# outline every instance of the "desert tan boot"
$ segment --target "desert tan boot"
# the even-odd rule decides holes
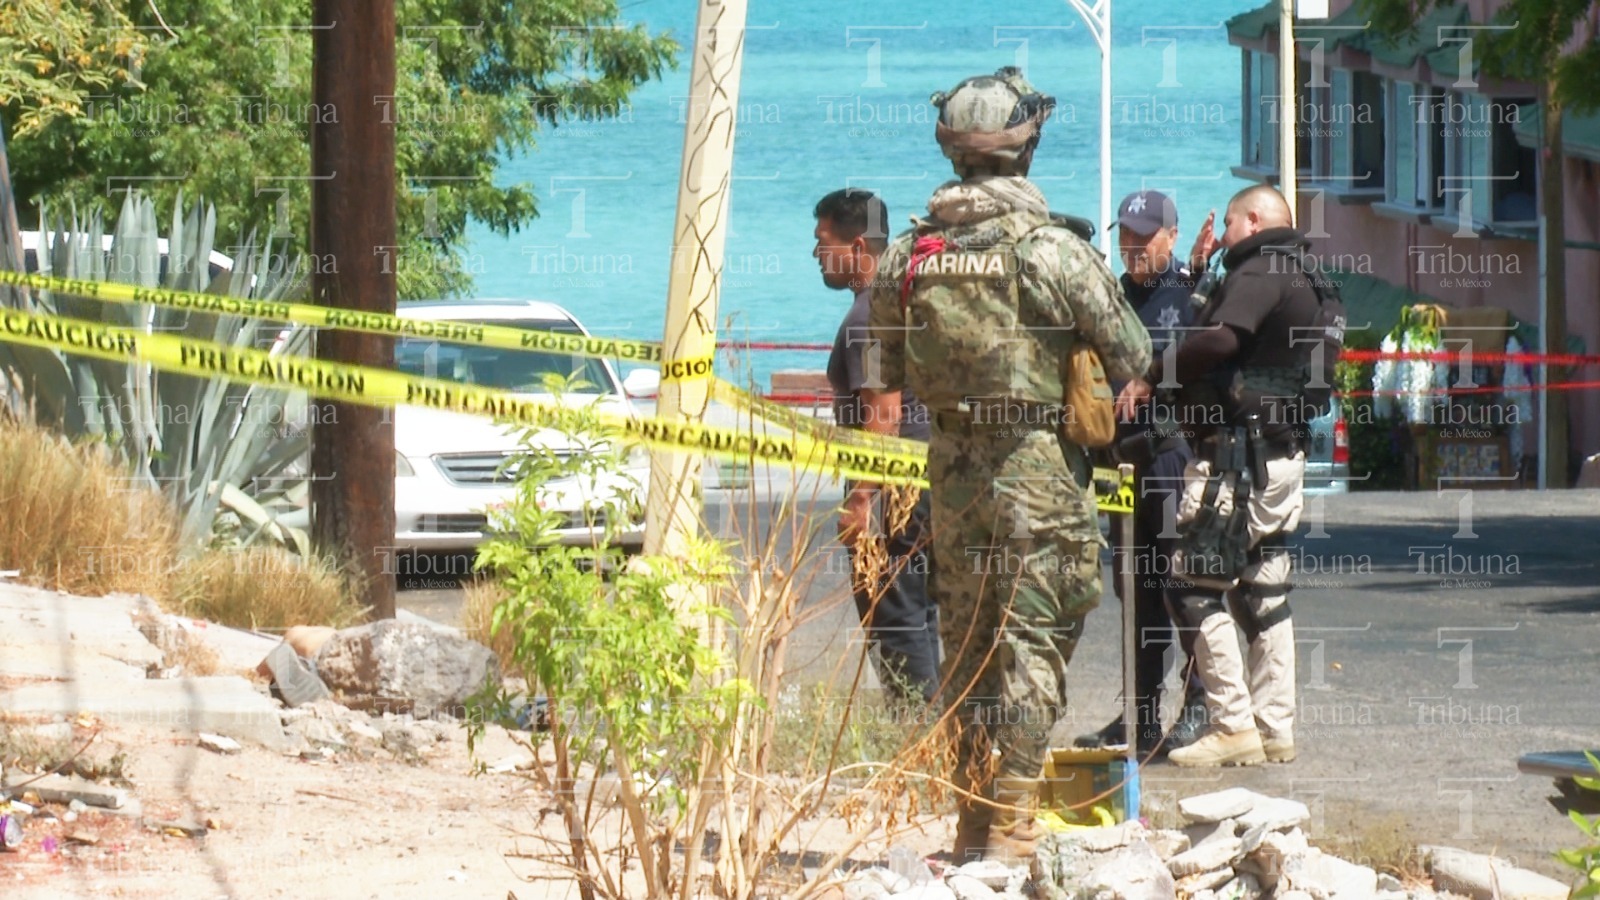
[[[1282,735],[1262,734],[1262,742],[1266,761],[1273,763],[1290,763],[1296,758],[1296,750],[1292,735]]]
[[[1209,731],[1190,746],[1174,750],[1168,754],[1168,760],[1175,765],[1183,767],[1250,766],[1265,762],[1267,758],[1259,732],[1253,728],[1236,733],[1227,733],[1216,730]]]
[[[1038,780],[1003,776],[996,779],[996,811],[989,831],[986,858],[1009,866],[1024,865],[1030,861],[1044,830],[1035,821],[1038,798]]]

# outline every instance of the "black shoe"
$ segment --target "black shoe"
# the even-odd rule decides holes
[[[1209,716],[1203,695],[1199,696],[1187,696],[1185,705],[1167,736],[1163,749],[1167,752],[1192,745],[1196,741],[1206,732],[1209,724]]]
[[[1099,731],[1080,735],[1075,740],[1073,745],[1079,748],[1094,749],[1126,748],[1126,731],[1123,717],[1119,716]],[[1154,751],[1160,740],[1159,730],[1147,727],[1141,728],[1137,738],[1139,755],[1147,755]]]

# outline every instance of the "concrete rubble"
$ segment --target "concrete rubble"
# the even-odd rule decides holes
[[[947,895],[935,886],[962,900],[1042,898],[1046,900],[1431,900],[1490,900],[1494,897],[1551,900],[1567,897],[1568,886],[1501,861],[1449,848],[1424,847],[1434,879],[1433,887],[1406,885],[1395,878],[1313,848],[1301,827],[1311,818],[1304,805],[1237,787],[1181,800],[1178,808],[1186,823],[1184,830],[1153,830],[1138,822],[1046,834],[1030,867],[1009,868],[991,861],[949,867],[936,876],[924,860],[908,858],[902,847],[891,850],[888,865],[839,874],[837,897],[894,900]]]
[[[316,654],[315,668],[317,676],[347,707],[381,712],[414,713],[427,717],[438,711],[458,715],[471,695],[480,690],[500,666],[493,651],[461,635],[415,622],[383,620],[339,631],[323,641]]]
[[[92,598],[8,584],[0,593],[0,670],[7,690],[0,691],[0,741],[36,748],[38,754],[69,752],[102,725],[168,732],[205,755],[234,755],[261,749],[309,760],[335,763],[344,758],[369,757],[418,762],[452,739],[464,740],[464,727],[454,715],[495,664],[493,653],[449,630],[409,621],[349,629],[296,628],[282,639],[166,614],[147,597],[120,595]],[[23,804],[59,804],[59,811],[35,810],[73,824],[89,810],[135,820],[151,831],[203,841],[213,821],[145,815],[135,788],[119,770],[100,770],[88,754],[72,757],[74,774],[42,774],[39,764],[6,767],[0,787]],[[337,647],[343,655],[346,688],[367,689],[353,694],[330,691],[319,676],[317,662]],[[512,775],[532,765],[532,757],[518,756],[491,770],[491,774]],[[352,698],[370,711],[349,708]],[[79,842],[93,842],[86,831]]]

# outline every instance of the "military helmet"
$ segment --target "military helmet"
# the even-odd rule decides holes
[[[1006,168],[1037,144],[1042,126],[1055,106],[1055,99],[1036,90],[1016,67],[1003,67],[994,74],[967,78],[949,92],[935,93],[930,100],[940,111],[936,127],[936,137],[945,156],[959,167],[986,164]]]

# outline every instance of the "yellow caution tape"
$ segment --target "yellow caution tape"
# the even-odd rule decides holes
[[[108,302],[151,305],[169,309],[219,315],[236,315],[390,336],[412,336],[508,350],[558,352],[580,356],[659,364],[664,360],[661,343],[526,329],[488,323],[414,319],[378,312],[332,308],[289,302],[253,300],[216,294],[144,287],[114,282],[62,278],[0,270],[0,285],[52,291]],[[715,358],[709,356],[673,361],[662,372],[663,381],[710,377]]]
[[[7,340],[117,359],[135,358],[174,371],[233,377],[227,372],[194,364],[196,360],[224,359],[201,354],[206,350],[229,355],[225,359],[274,374],[262,381],[239,372],[234,380],[304,389],[319,397],[383,406],[399,403],[434,406],[429,402],[414,403],[414,396],[439,397],[440,386],[486,401],[486,407],[530,403],[506,392],[384,370],[307,360],[295,360],[163,334],[152,334],[76,320],[19,313],[26,321],[58,323],[47,329],[36,324],[20,335],[6,323]],[[376,334],[413,336],[516,351],[538,351],[661,364],[660,343],[531,330],[493,324],[404,318],[390,314],[145,287],[125,284],[0,271],[0,285],[47,290],[110,302],[141,304],[211,314],[253,317]],[[714,397],[794,432],[793,449],[806,447],[809,455],[771,450],[753,455],[765,461],[885,483],[926,485],[926,443],[830,425],[713,377]],[[731,448],[748,446],[758,436],[741,430],[693,424],[617,417],[616,424],[638,422],[636,429],[623,429],[648,444],[730,457],[752,456]],[[1134,485],[1109,468],[1094,470],[1099,510],[1114,513],[1132,513]],[[342,395],[334,382],[341,372],[359,372],[402,381],[388,397]],[[662,380],[712,378],[713,357],[673,360],[662,367]],[[167,349],[164,357],[128,356],[121,343],[154,351],[172,341],[184,342],[190,354]],[[271,366],[246,361],[240,354],[259,354],[273,361]],[[283,380],[278,372],[314,382]],[[47,330],[61,336],[54,339],[43,337]],[[759,442],[783,440],[760,436]]]
[[[757,396],[721,379],[713,381],[713,397],[723,403],[738,408],[829,445],[843,445],[896,461],[926,463],[927,443],[837,426]],[[1135,494],[1133,478],[1123,479],[1118,469],[1094,468],[1093,475],[1098,510],[1110,513],[1132,513]]]
[[[374,368],[278,355],[266,351],[232,347],[165,333],[149,333],[73,319],[0,309],[0,340],[120,361],[141,361],[161,370],[307,392],[311,396],[386,408],[400,404],[502,418],[535,427],[568,428],[577,420],[576,411],[554,404],[532,401],[511,392]],[[646,445],[763,462],[861,480],[926,487],[925,462],[874,455],[845,446],[828,446],[804,435],[778,436],[688,422],[601,414],[599,423]]]

